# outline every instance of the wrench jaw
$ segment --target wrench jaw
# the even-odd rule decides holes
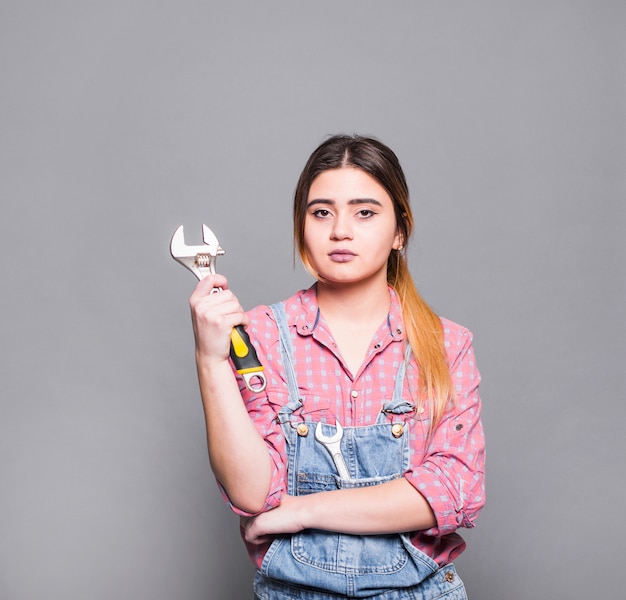
[[[210,274],[216,274],[216,257],[226,253],[220,246],[216,237],[211,230],[207,226],[203,224],[203,237],[204,245],[196,246],[188,246],[185,242],[183,225],[179,226],[172,237],[170,245],[170,252],[173,258],[189,270],[200,280]]]
[[[336,429],[336,433],[331,436],[328,436],[323,433],[323,424],[319,421],[315,430],[315,439],[319,442],[325,445],[328,444],[336,444],[340,442],[343,436],[343,429],[341,425],[337,419],[335,425]]]
[[[331,436],[326,436],[323,432],[322,422],[318,422],[315,431],[315,439],[325,447],[332,459],[338,472],[340,479],[347,480],[351,479],[351,477],[341,450],[341,440],[343,436],[343,428],[336,419],[336,433]]]

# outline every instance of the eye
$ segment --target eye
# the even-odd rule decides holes
[[[369,218],[376,214],[373,210],[369,209],[362,209],[358,211],[357,215],[362,218],[365,219]]]
[[[327,217],[330,215],[330,211],[327,209],[322,208],[318,208],[311,212],[314,217],[322,219]]]

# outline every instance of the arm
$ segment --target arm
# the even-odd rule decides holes
[[[481,402],[479,394],[480,375],[476,365],[472,343],[472,334],[466,329],[453,323],[444,321],[445,338],[452,381],[456,394],[454,406],[446,414],[434,432],[422,458],[412,460],[413,468],[405,474],[406,479],[429,501],[437,520],[437,525],[423,533],[433,536],[442,536],[453,532],[460,527],[472,528],[485,500],[485,483],[484,476],[485,442],[481,418]]]
[[[228,495],[233,505],[246,512],[255,513],[263,508],[270,484],[272,466],[267,448],[248,415],[236,379],[229,361],[230,334],[234,325],[247,325],[247,318],[237,299],[227,287],[227,281],[223,276],[215,275],[206,278],[199,282],[190,299],[190,304],[195,341],[195,351],[199,383],[205,415],[210,463],[216,477]],[[223,292],[211,294],[211,289],[222,286]]]
[[[284,496],[279,507],[251,518],[242,519],[246,541],[253,543],[262,543],[268,540],[268,536],[279,533],[291,533],[310,528],[360,535],[398,533],[431,528],[437,523],[428,503],[404,477],[375,486],[343,489],[300,496]]]

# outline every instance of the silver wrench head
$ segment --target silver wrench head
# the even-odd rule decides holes
[[[319,422],[318,423],[315,430],[315,439],[319,442],[323,444],[332,444],[338,442],[342,439],[343,435],[343,429],[340,423],[337,420],[335,424],[336,428],[336,432],[333,436],[328,436],[323,433],[322,424],[323,423]]]
[[[183,225],[179,226],[173,234],[170,245],[170,252],[173,258],[192,272],[199,280],[205,277],[209,274],[215,274],[215,265],[217,256],[224,254],[224,250],[220,246],[217,238],[210,228],[203,224],[202,228],[204,245],[188,246],[185,242]]]

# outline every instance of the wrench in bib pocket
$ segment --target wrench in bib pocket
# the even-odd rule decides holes
[[[184,239],[184,232],[182,224],[175,232],[170,243],[170,251],[173,258],[187,268],[200,280],[210,274],[216,274],[216,257],[225,253],[219,244],[215,235],[204,223],[202,227],[204,244],[197,246],[186,246]],[[231,345],[230,356],[237,370],[241,374],[248,389],[253,392],[262,392],[266,386],[265,374],[248,335],[243,326],[239,325],[234,328],[231,334]],[[222,288],[214,288],[211,293],[219,292]]]
[[[315,439],[325,447],[332,459],[338,472],[340,478],[346,480],[351,478],[341,450],[341,440],[343,436],[343,428],[337,420],[336,422],[336,433],[331,436],[326,436],[323,431],[321,422],[318,422],[315,431]]]

